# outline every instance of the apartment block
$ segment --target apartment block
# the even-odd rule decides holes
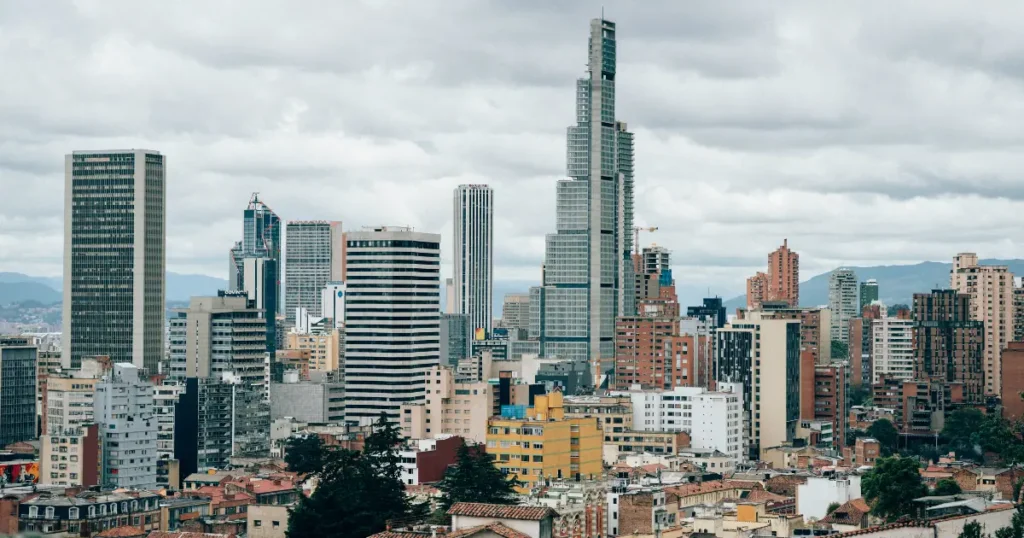
[[[564,396],[563,401],[564,411],[566,418],[581,418],[592,417],[597,418],[602,428],[605,433],[620,433],[634,429],[632,399],[627,395],[617,395],[613,396]]]
[[[671,361],[666,359],[666,342],[672,337],[678,335],[678,323],[675,319],[666,317],[634,317],[619,317],[615,324],[615,387],[620,390],[625,390],[634,385],[639,385],[649,388],[663,388],[672,386]]]
[[[784,240],[784,244],[768,255],[767,271],[757,273],[747,281],[747,307],[752,310],[760,308],[764,302],[782,302],[793,309],[799,306],[799,255],[788,247],[788,240]]]
[[[598,477],[602,472],[602,433],[601,426],[596,418],[565,418],[564,413],[562,394],[555,392],[550,394],[535,397],[534,406],[528,409],[526,418],[513,418],[508,416],[494,417],[488,421],[487,452],[495,456],[495,464],[507,475],[516,477],[524,483],[523,491],[528,491],[534,484],[545,479],[572,478],[578,479]]]
[[[1002,417],[1009,419],[1024,419],[1024,400],[1021,396],[1024,392],[1024,342],[1015,342],[1007,343],[1007,348],[1003,350],[1001,356],[1003,361],[1001,386],[1002,392]]]
[[[838,268],[830,273],[829,284],[829,306],[832,315],[830,336],[832,340],[837,340],[845,343],[849,343],[849,320],[857,316],[859,309],[857,276],[853,270],[846,268]]]
[[[847,396],[849,389],[849,368],[846,362],[835,362],[828,366],[819,366],[815,368],[814,384],[815,390],[814,419],[818,421],[826,421],[831,422],[835,440],[834,448],[841,449],[846,446],[846,436],[848,431],[849,403]]]
[[[872,321],[872,383],[877,383],[882,376],[904,380],[914,379],[915,374],[914,321],[905,319],[883,317]]]
[[[95,424],[86,424],[63,433],[43,434],[40,440],[40,469],[39,484],[44,485],[75,487],[88,487],[100,485],[100,466],[101,440],[99,436],[99,426]]]
[[[300,422],[313,423],[331,423],[342,424],[344,420],[344,384],[339,382],[317,381],[299,381],[287,375],[282,383],[272,382],[270,403],[271,420],[288,417]]]
[[[985,355],[986,327],[984,322],[976,320],[971,313],[974,301],[970,295],[951,290],[934,290],[929,294],[914,294],[915,379],[962,384],[966,401],[974,404],[983,402],[988,392],[986,388],[986,373],[991,355]],[[997,381],[993,386],[999,386]]]
[[[314,330],[304,334],[290,331],[286,336],[285,349],[292,350],[309,350],[308,369],[313,372],[334,372],[339,370],[342,351],[341,331],[335,327]]]
[[[978,255],[972,253],[960,253],[954,257],[951,273],[951,289],[970,295],[970,320],[983,323],[984,349],[984,395],[1000,395],[1001,363],[1001,352],[1014,335],[1014,276],[1006,266],[987,266],[979,265]]]
[[[476,443],[486,443],[488,419],[494,414],[497,403],[497,395],[494,386],[485,381],[477,381],[469,383],[457,383],[453,368],[435,365],[424,374],[425,403],[406,403],[401,406],[399,423],[403,436],[410,439],[423,439],[432,438],[442,435],[459,435]]]
[[[139,368],[130,363],[114,364],[112,370],[97,384],[94,402],[94,416],[102,436],[101,471],[101,485],[115,488],[155,489],[157,485],[156,455],[157,439],[157,423],[154,415],[153,394],[153,385],[140,374]]]

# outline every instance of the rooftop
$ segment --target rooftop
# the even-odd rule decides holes
[[[447,511],[448,515],[504,519],[539,521],[548,517],[556,517],[557,513],[552,509],[547,507],[527,506],[513,506],[478,503],[457,502]]]

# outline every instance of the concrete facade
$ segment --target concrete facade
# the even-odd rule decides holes
[[[1007,266],[987,266],[979,265],[978,255],[971,253],[961,253],[954,256],[951,274],[951,288],[957,292],[969,294],[971,298],[971,312],[970,319],[984,323],[984,395],[1000,395],[1001,363],[1001,352],[1014,335],[1014,277]]]
[[[140,369],[129,363],[113,365],[113,370],[96,385],[96,394],[94,402],[94,415],[102,440],[101,484],[105,486],[144,489],[155,489],[157,485],[156,455],[157,437],[157,422],[154,415],[153,394],[153,385],[140,375]]]

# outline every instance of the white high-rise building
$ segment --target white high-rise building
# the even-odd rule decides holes
[[[872,321],[872,382],[877,383],[882,375],[910,381],[914,378],[914,367],[915,361],[913,332],[914,320],[883,316]]]
[[[984,362],[985,374],[985,395],[1000,395],[1002,372],[1001,352],[1014,337],[1014,276],[1006,265],[980,265],[977,253],[960,253],[954,257],[951,273],[951,288],[959,292],[971,295],[971,320],[984,322],[985,338]]]
[[[858,316],[858,282],[855,272],[846,268],[835,269],[830,275],[829,284],[829,306],[832,314],[830,329],[831,340],[849,343],[849,320]]]
[[[439,364],[440,348],[439,307],[440,277],[440,235],[416,232],[405,227],[380,227],[368,230],[347,233],[345,252],[346,313],[345,342],[346,422],[366,424],[376,420],[382,411],[397,422],[400,404],[424,402],[425,397],[425,372]]]
[[[717,450],[738,461],[743,460],[746,454],[746,444],[744,440],[744,422],[742,385],[738,383],[720,383],[722,391],[713,392],[701,387],[676,387],[670,391],[630,391],[612,393],[616,395],[628,395],[632,401],[634,429],[641,431],[684,431],[690,434],[692,447],[709,450]]]
[[[489,336],[492,329],[493,263],[493,190],[488,185],[461,185],[454,190],[454,267],[453,274],[454,296],[456,306],[455,313],[467,314],[472,331],[483,328]]]
[[[331,319],[331,326],[339,329],[344,326],[345,318],[345,284],[340,281],[332,281],[327,284],[323,290],[321,299],[322,317]]]
[[[294,324],[295,308],[304,307],[312,317],[322,317],[322,292],[328,282],[341,281],[343,252],[342,222],[334,221],[291,221],[286,224],[285,259],[285,311],[289,324]]]
[[[166,207],[166,158],[157,152],[146,150],[107,150],[103,151],[77,151],[65,156],[63,315],[62,363],[65,368],[78,368],[83,357],[108,355],[113,363],[129,362],[156,372],[164,351]]]
[[[154,414],[153,385],[143,378],[138,367],[128,363],[113,364],[113,369],[97,384],[94,402],[94,418],[100,426],[101,454],[100,484],[105,487],[122,488],[153,489],[157,488],[157,453],[158,423]]]

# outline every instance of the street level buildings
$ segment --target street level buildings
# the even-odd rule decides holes
[[[158,152],[146,150],[111,150],[107,151],[77,151],[65,156],[63,313],[62,360],[65,367],[77,367],[84,356],[109,356],[114,363],[130,362],[154,371],[163,355],[165,295],[166,235],[166,158]]]
[[[454,256],[453,281],[456,312],[468,316],[471,330],[484,329],[485,334],[489,336],[492,328],[493,268],[493,235],[494,193],[488,185],[461,185],[454,190]]]
[[[439,364],[440,352],[439,304],[440,236],[400,227],[380,227],[371,230],[348,232],[346,236],[346,331],[345,348],[346,422],[372,423],[384,412],[397,423],[401,404],[424,402],[426,393],[425,375],[430,368]]]

